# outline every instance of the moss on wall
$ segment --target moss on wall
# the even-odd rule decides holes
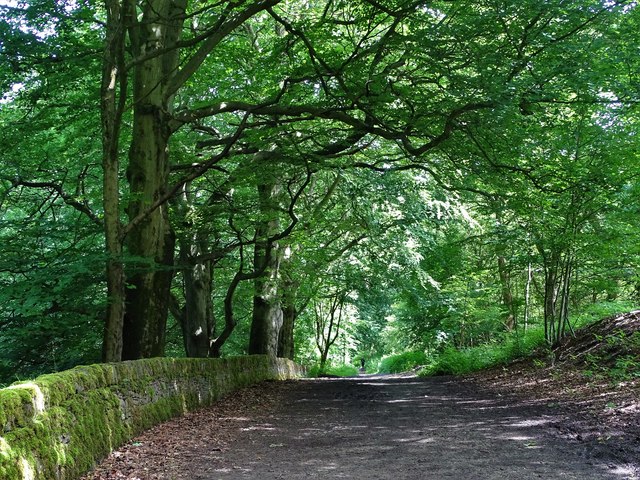
[[[293,378],[303,375],[302,368],[287,360],[269,358],[264,355],[223,359],[174,359],[158,358],[127,362],[77,367],[71,370],[39,377],[35,381],[16,384],[0,390],[0,478],[4,480],[73,480],[92,468],[95,462],[138,433],[158,423],[202,406],[209,405],[231,391],[263,380]]]

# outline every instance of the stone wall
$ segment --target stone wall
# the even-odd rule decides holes
[[[181,359],[159,358],[110,364],[83,366],[62,372],[38,377],[35,381],[19,383],[0,390],[0,480],[62,480],[75,479],[92,468],[95,462],[140,432],[158,423],[202,406],[209,405],[224,395],[237,389],[263,380],[295,378],[303,374],[302,368],[288,360],[270,358],[266,356],[249,356],[224,359]]]

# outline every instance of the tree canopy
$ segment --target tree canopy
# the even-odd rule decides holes
[[[28,0],[0,3],[0,156],[3,168],[0,177],[0,376],[5,379],[97,360],[114,361],[164,355],[217,356],[232,353],[262,353],[312,361],[371,359],[412,349],[427,351],[473,346],[539,325],[550,344],[570,333],[578,316],[604,302],[621,302],[626,308],[638,300],[638,182],[639,12],[635,1],[584,0],[572,1],[261,0],[257,1],[117,0],[78,2]]]

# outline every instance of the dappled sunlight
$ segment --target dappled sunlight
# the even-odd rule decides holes
[[[406,438],[400,438],[392,440],[395,442],[402,443],[433,443],[437,441],[433,438],[431,437],[423,438],[425,437],[410,437]]]
[[[326,393],[326,400],[330,402],[331,407],[321,406],[317,410],[328,416],[341,411],[342,425],[328,425],[324,428],[308,428],[301,432],[301,436],[308,441],[318,441],[318,434],[332,442],[342,453],[341,459],[334,462],[325,472],[332,472],[335,465],[368,462],[395,461],[395,456],[389,456],[399,448],[406,452],[414,452],[431,465],[441,463],[440,457],[447,458],[461,456],[471,469],[486,464],[496,455],[505,455],[510,451],[517,451],[518,459],[511,459],[513,471],[535,465],[535,469],[542,469],[539,455],[550,448],[548,434],[545,429],[557,419],[548,415],[530,418],[531,411],[528,407],[520,413],[522,405],[510,403],[506,398],[479,398],[472,394],[467,396],[441,395],[442,389],[431,392],[424,381],[401,382],[368,380],[356,383],[362,390],[351,393],[339,389]],[[379,417],[372,417],[372,426],[366,427],[370,432],[370,440],[365,444],[353,445],[350,438],[357,438],[354,430],[364,428],[361,423],[351,425],[347,415],[355,410],[362,410],[365,406],[381,413]],[[433,415],[446,421],[420,427]],[[613,472],[620,478],[625,478],[626,470],[622,468]],[[305,402],[322,402],[322,392],[319,399],[306,397]],[[395,436],[400,430],[405,434]],[[377,439],[387,439],[382,443]],[[480,441],[482,446],[474,446]],[[331,479],[338,476],[331,474]]]
[[[34,480],[35,478],[35,472],[33,468],[25,458],[21,458],[20,461],[20,467],[22,475],[22,480]]]
[[[234,475],[238,473],[249,473],[253,470],[252,469],[246,468],[235,467],[233,468],[222,468],[216,469],[213,471],[220,473],[227,473],[234,474]]]
[[[532,436],[516,435],[498,435],[496,438],[507,440],[516,441],[530,441],[535,439],[536,437]]]
[[[316,471],[322,471],[327,472],[336,470],[340,468],[339,464],[335,462],[328,462],[316,460],[308,460],[303,462],[302,460],[301,465],[307,466],[312,468]]]
[[[456,400],[457,405],[484,405],[495,406],[496,401],[492,400]]]
[[[618,465],[612,465],[611,468],[610,473],[618,476],[622,479],[632,479],[638,477],[634,477],[636,473],[635,469],[631,467]]]
[[[273,480],[280,478],[303,479],[382,478],[407,479],[428,478],[564,478],[569,480],[628,479],[628,470],[622,466],[615,469],[586,460],[578,448],[553,434],[558,417],[546,405],[524,403],[505,397],[487,397],[481,392],[469,391],[451,382],[420,380],[405,383],[385,380],[361,382],[350,380],[309,382],[265,415],[254,412],[238,411],[237,415],[218,418],[221,428],[226,424],[236,433],[222,438],[234,438],[222,448],[193,453],[193,458],[206,459],[210,479],[259,478]]]
[[[0,437],[0,455],[5,456],[3,457],[8,458],[10,455],[12,450],[7,441],[2,437]]]
[[[391,386],[396,386],[399,384],[396,382],[367,382],[361,381],[363,382],[357,382],[361,385],[368,386],[380,387]],[[418,382],[409,382],[405,384],[403,385],[419,385],[422,383]],[[348,379],[352,381],[354,380],[352,379]]]
[[[538,426],[547,425],[553,421],[549,418],[542,418],[540,419],[532,419],[520,420],[507,425],[507,426],[512,427],[518,428],[525,427],[533,427]]]
[[[273,431],[277,428],[270,424],[263,424],[261,425],[255,425],[247,427],[244,427],[239,430],[243,431]]]
[[[305,433],[306,434],[312,434],[316,432],[321,432],[325,431],[325,429],[317,428],[304,428],[306,429],[301,429],[300,431]]]
[[[54,445],[54,449],[56,456],[58,465],[62,465],[66,464],[67,460],[67,451],[68,447],[67,444],[61,441],[62,442],[58,442]]]

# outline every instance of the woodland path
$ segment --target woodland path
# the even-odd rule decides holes
[[[193,413],[156,427],[115,453],[87,478],[94,479],[185,480],[252,479],[266,480],[331,479],[393,480],[444,479],[520,480],[525,479],[634,479],[623,467],[591,458],[581,443],[561,438],[556,432],[559,413],[552,406],[507,398],[449,377],[423,378],[400,376],[362,376],[354,379],[324,379],[266,383],[235,394],[213,407]]]

